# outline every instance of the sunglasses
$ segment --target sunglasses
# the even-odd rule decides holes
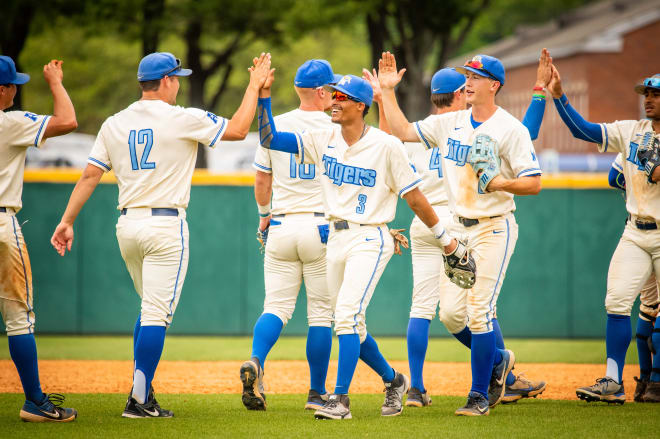
[[[481,71],[485,73],[492,79],[499,82],[499,80],[490,72],[484,68],[482,63],[478,61],[469,61],[464,64],[464,67],[470,67]]]
[[[660,88],[660,76],[656,76],[648,78],[647,78],[643,81],[643,85],[646,86],[655,87]]]
[[[332,99],[340,102],[350,100],[355,102],[359,102],[359,100],[342,92],[336,91],[337,90],[333,91],[331,95]]]
[[[163,72],[163,76],[168,76],[173,73],[180,70],[182,68],[180,59],[176,58],[176,62],[177,64],[175,67],[164,73]]]

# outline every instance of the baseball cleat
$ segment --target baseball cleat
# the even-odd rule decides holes
[[[327,402],[328,398],[328,393],[321,394],[313,389],[309,389],[308,398],[305,406],[305,410],[317,410],[323,407],[326,402]]]
[[[150,387],[149,393],[147,397],[147,401],[143,404],[138,403],[132,396],[132,389],[121,417],[130,418],[170,418],[174,416],[172,411],[161,408],[156,399],[153,387]]]
[[[660,382],[649,381],[644,394],[643,395],[643,402],[650,403],[660,403]]]
[[[60,407],[65,399],[63,395],[55,393],[50,394],[43,394],[43,399],[40,404],[35,403],[27,399],[20,411],[20,418],[25,422],[70,422],[75,420],[77,416],[77,411],[72,408],[64,408]]]
[[[505,404],[515,402],[523,398],[536,397],[544,391],[546,387],[546,383],[543,381],[533,381],[526,378],[522,372],[516,379],[512,385],[505,385],[505,391],[500,403]]]
[[[489,404],[487,398],[479,393],[471,391],[468,396],[466,405],[456,410],[455,414],[459,416],[485,416],[489,415]]]
[[[403,398],[410,388],[409,378],[405,375],[395,371],[395,378],[390,382],[385,384],[385,400],[381,408],[381,416],[396,416],[400,415],[403,409]]]
[[[415,407],[424,407],[429,406],[433,403],[427,391],[423,392],[423,393],[418,389],[414,387],[411,387],[407,395],[407,399],[404,406]]]
[[[641,379],[637,377],[633,377],[636,382],[636,387],[634,393],[634,401],[637,402],[644,402],[644,398],[643,397],[649,383],[648,377],[647,379]]]
[[[624,404],[625,400],[625,392],[623,382],[620,384],[608,377],[604,377],[596,380],[596,384],[590,386],[578,388],[576,392],[577,397],[588,402],[598,401],[612,403]]]
[[[350,408],[350,401],[348,395],[342,394],[331,394],[322,408],[315,411],[315,419],[329,419],[333,420],[352,419]]]
[[[512,350],[504,349],[506,350],[501,350],[502,356],[502,361],[494,366],[492,372],[488,390],[488,401],[491,408],[497,405],[502,399],[504,395],[506,378],[509,373],[513,368],[515,363],[515,356]]]
[[[243,405],[249,410],[266,410],[266,400],[264,392],[263,377],[263,369],[260,367],[257,358],[252,359],[244,362],[240,369],[240,378],[243,384],[242,399]]]

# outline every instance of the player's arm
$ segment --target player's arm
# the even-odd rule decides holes
[[[258,106],[257,110],[260,141],[260,145],[265,148],[291,153],[298,154],[298,139],[296,134],[289,132],[278,132],[276,128],[271,108],[271,86],[274,80],[274,75],[272,71],[264,85],[259,92]]]
[[[104,172],[100,167],[88,164],[79,180],[74,188],[63,216],[51,239],[51,243],[57,252],[63,257],[66,251],[71,251],[71,247],[74,239],[73,225],[82,208],[92,194],[99,182]]]
[[[402,196],[408,205],[424,224],[432,230],[435,236],[440,242],[443,247],[446,254],[453,252],[457,245],[457,240],[451,237],[441,224],[437,215],[424,195],[419,188],[415,188]]]
[[[622,172],[621,172],[613,166],[610,169],[608,177],[608,182],[610,186],[616,189],[620,189],[625,191],[625,178]]]
[[[489,184],[487,189],[491,192],[496,191],[503,191],[511,193],[515,195],[536,195],[540,192],[542,187],[540,175],[519,177],[514,179],[509,179],[505,178],[500,175],[496,175]]]
[[[254,188],[255,200],[257,204],[260,218],[259,229],[263,231],[269,226],[271,217],[272,176],[272,174],[260,171],[256,171]]]
[[[601,125],[586,121],[570,104],[562,89],[561,80],[558,70],[552,65],[552,78],[548,86],[553,98],[555,106],[561,118],[570,130],[574,137],[586,141],[599,144],[603,144]]]
[[[548,85],[552,77],[552,59],[548,51],[544,48],[541,53],[537,70],[537,76],[535,84],[533,88],[532,100],[523,119],[522,123],[528,130],[532,140],[537,140],[545,110],[546,98],[544,90]]]
[[[372,73],[363,68],[363,73],[362,78],[371,84],[373,91],[373,101],[378,104],[379,124],[379,129],[389,134],[393,134],[392,133],[386,118],[382,103],[382,90],[379,82],[377,73],[374,68]]]
[[[405,142],[417,142],[418,138],[412,123],[410,123],[400,108],[398,104],[394,90],[395,86],[400,82],[406,70],[397,71],[395,56],[388,52],[384,52],[379,63],[378,79],[382,90],[382,104],[384,115],[393,135]]]
[[[43,71],[44,77],[51,90],[53,97],[53,114],[49,119],[43,137],[46,138],[58,136],[66,134],[75,130],[78,126],[74,107],[68,94],[62,83],[63,79],[62,61],[58,60],[53,60],[43,67]]]
[[[250,76],[250,80],[241,103],[239,107],[229,121],[221,140],[241,140],[245,139],[249,132],[250,127],[253,121],[257,105],[257,101],[259,94],[259,90],[266,80],[270,72],[271,60],[270,53],[262,53],[260,57],[255,59],[254,66],[249,68]]]

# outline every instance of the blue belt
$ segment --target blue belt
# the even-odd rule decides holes
[[[8,210],[4,207],[0,207],[0,212],[6,213],[7,211]]]
[[[151,208],[152,216],[178,216],[178,209],[174,208]],[[127,213],[127,208],[123,208],[121,211],[121,215],[126,215]]]
[[[313,215],[315,217],[324,217],[325,215],[324,213],[320,212],[314,212]],[[272,215],[272,218],[281,218],[286,216],[288,214],[276,214]]]

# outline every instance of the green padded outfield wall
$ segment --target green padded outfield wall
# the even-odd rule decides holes
[[[604,301],[608,263],[624,227],[625,209],[620,194],[608,189],[575,190],[567,189],[546,189],[536,197],[516,197],[519,238],[498,303],[498,316],[506,337],[603,337],[605,332]],[[115,235],[117,186],[113,184],[100,184],[76,223],[73,252],[60,258],[50,246],[49,240],[73,188],[73,184],[26,183],[23,198],[24,208],[19,214],[32,262],[37,333],[100,334],[131,333],[139,311],[139,300],[120,255]],[[226,335],[249,334],[263,307],[263,260],[255,239],[257,216],[252,186],[199,186],[192,187],[191,201],[187,214],[190,231],[190,260],[182,295],[170,331],[179,334],[207,334]],[[403,257],[394,255],[379,283],[367,312],[368,329],[375,335],[405,335],[408,322],[412,283],[410,250]],[[306,334],[306,303],[304,290],[300,293],[296,312],[283,333],[293,335]],[[400,199],[394,226],[408,229],[413,214]],[[437,318],[430,328],[433,335],[448,335]]]

